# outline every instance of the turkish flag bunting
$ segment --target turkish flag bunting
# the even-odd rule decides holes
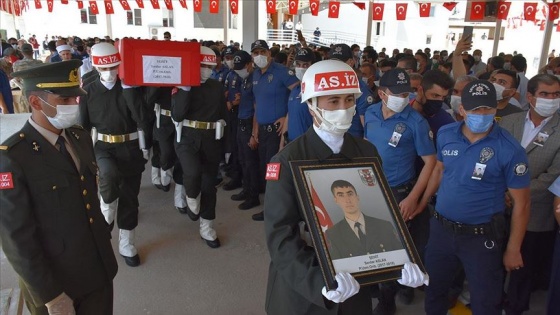
[[[99,9],[97,5],[96,1],[89,1],[91,12],[91,13],[95,15],[99,14]]]
[[[372,19],[381,21],[383,18],[384,8],[384,4],[382,3],[374,3],[373,6],[373,15]]]
[[[230,5],[231,13],[234,14],[238,14],[238,3],[239,5],[238,1],[240,0],[230,0]]]
[[[317,16],[319,11],[319,6],[320,0],[309,0],[309,2],[310,10],[313,16]]]
[[[333,225],[332,219],[330,218],[329,214],[326,210],[325,206],[322,203],[320,199],[313,186],[311,184],[311,192],[312,202],[320,225],[323,232],[332,227]]]
[[[549,21],[554,21],[554,20],[559,18],[560,4],[560,3],[548,3],[549,10],[548,17]],[[560,22],[559,23],[560,25]]]
[[[194,10],[196,12],[201,12],[202,10],[202,0],[193,0]]]
[[[106,0],[104,1],[105,5],[105,10],[106,14],[114,14],[114,10],[113,5],[111,0]]]
[[[21,9],[19,3],[19,1],[15,0],[13,1],[14,13],[16,16],[20,16],[21,14]]]
[[[366,9],[366,4],[361,2],[353,2],[353,4],[359,8],[359,9],[364,10]]]
[[[329,1],[329,7],[328,18],[338,18],[339,14],[340,4],[340,2],[336,1]]]
[[[500,1],[498,5],[497,19],[506,20],[508,15],[511,4],[511,2]]]
[[[136,0],[137,4],[139,8],[144,8],[144,5],[143,0]]]
[[[215,14],[219,12],[219,4],[218,0],[211,0],[210,3],[210,13]]]
[[[67,4],[70,2],[67,0],[61,0],[61,4]]]
[[[533,2],[529,3],[524,3],[524,18],[525,20],[534,21],[537,9],[537,3]]]
[[[558,22],[556,31],[559,32],[560,32],[560,22],[559,24]]]
[[[470,19],[473,20],[482,20],[484,17],[485,7],[486,3],[477,1],[478,2],[472,2],[471,4],[471,8]]]
[[[299,7],[299,0],[289,0],[289,14],[294,15],[296,15],[298,11]]]
[[[446,2],[442,4],[444,5],[443,6],[449,10],[450,11],[452,11],[455,7],[458,4],[455,2]]]
[[[267,9],[267,13],[274,14],[272,13],[276,13],[276,0],[266,0]]]
[[[397,20],[406,20],[407,4],[405,3],[397,3],[396,6],[396,14]]]
[[[52,10],[53,4],[52,6],[53,0],[47,0],[47,1],[49,12],[52,12]],[[83,6],[83,1],[78,0],[77,2],[78,6],[78,9],[83,9],[84,5]]]
[[[169,10],[173,10],[173,5],[171,0],[164,0],[164,3],[167,9]]]
[[[186,0],[179,0],[180,5],[184,8],[187,9],[187,7]]]
[[[38,0],[33,1],[35,2],[35,8],[37,9],[41,9],[42,7],[41,2],[42,1]]]
[[[150,0],[152,4],[152,7],[155,9],[160,9],[160,6],[158,0]]]
[[[431,4],[432,3],[420,3],[419,6],[419,13],[420,17],[428,17],[430,16]]]
[[[129,5],[127,0],[120,0],[121,5],[123,8],[123,9],[128,11],[131,10],[130,5]]]

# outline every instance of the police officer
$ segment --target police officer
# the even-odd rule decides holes
[[[142,173],[146,160],[141,149],[142,141],[142,129],[147,130],[148,120],[154,115],[146,111],[141,90],[124,85],[118,78],[118,66],[121,62],[120,56],[116,48],[108,43],[100,43],[92,46],[92,63],[100,76],[83,88],[88,92],[87,96],[80,98],[80,114],[83,127],[87,130],[92,130],[93,137],[95,144],[95,153],[99,170],[99,187],[101,198],[101,208],[107,222],[112,226],[116,214],[117,225],[119,229],[119,252],[124,258],[127,265],[134,267],[139,265],[140,261],[135,244],[135,229],[138,224],[138,198]]]
[[[228,96],[234,95],[234,99],[240,99],[237,121],[237,134],[236,145],[238,153],[238,160],[241,166],[243,175],[242,182],[242,192],[231,196],[231,199],[237,201],[245,201],[237,207],[242,210],[247,210],[260,205],[259,194],[260,179],[259,172],[259,158],[257,148],[257,141],[253,134],[254,112],[254,98],[252,89],[253,75],[254,70],[251,55],[244,51],[237,51],[233,59],[234,63],[233,67],[234,71],[230,74],[231,82]]]
[[[191,219],[195,221],[200,218],[200,234],[210,248],[217,248],[221,245],[213,226],[213,222],[215,218],[216,194],[215,179],[217,175],[219,163],[223,154],[222,140],[223,130],[227,116],[227,110],[224,91],[222,83],[210,78],[213,68],[217,65],[216,53],[211,49],[202,45],[201,50],[201,85],[193,87],[178,87],[172,98],[172,118],[179,123],[177,142],[175,148],[184,173],[183,180],[187,198],[188,214]]]
[[[380,80],[379,95],[383,101],[372,106],[367,110],[365,120],[365,138],[377,147],[383,163],[383,170],[400,208],[401,214],[407,223],[409,230],[421,257],[423,257],[423,250],[428,238],[428,226],[429,214],[425,212],[413,218],[412,213],[416,208],[418,201],[425,189],[430,175],[436,162],[435,150],[428,124],[425,119],[408,104],[408,94],[412,91],[408,74],[405,69],[397,68],[386,72]],[[396,307],[395,296],[398,288],[395,284],[388,283],[381,285],[381,293],[377,310],[378,314],[393,314]],[[418,156],[423,160],[424,164],[417,178],[415,163]],[[403,291],[405,302],[410,303],[413,297],[413,291]]]
[[[253,90],[256,106],[256,125],[253,129],[253,135],[257,139],[259,144],[258,148],[259,152],[260,168],[261,174],[265,174],[266,165],[270,160],[279,150],[282,131],[284,127],[287,111],[288,98],[291,90],[299,83],[293,72],[284,66],[277,63],[273,62],[268,45],[265,40],[258,40],[251,44],[251,51],[255,65],[258,67],[253,74]],[[263,221],[263,212],[254,215],[252,220]],[[264,190],[264,178],[262,178],[261,186]]]
[[[216,66],[213,70],[212,68],[212,73],[210,78],[216,80],[221,83],[225,85],[225,81],[227,76],[231,70],[230,69],[227,65],[222,62],[222,53],[216,48],[211,48],[216,56]]]
[[[426,250],[425,260],[431,283],[426,289],[425,309],[427,314],[447,314],[447,292],[458,267],[463,265],[471,294],[471,308],[474,314],[502,314],[501,306],[504,268],[509,272],[523,267],[523,261],[520,250],[529,217],[529,188],[530,180],[527,157],[522,147],[513,137],[494,122],[497,102],[495,87],[487,81],[477,80],[467,84],[462,91],[460,111],[465,120],[444,126],[440,129],[437,144],[438,160],[419,206],[421,210],[437,190],[437,199],[433,216],[430,221],[430,235]],[[505,239],[506,235],[504,214],[505,200],[503,193],[506,189],[511,195],[513,206],[509,240]],[[476,168],[482,169],[482,174],[477,176],[473,174]]]
[[[555,244],[554,248],[552,266],[550,283],[548,292],[547,305],[547,315],[552,315],[560,313],[560,305],[557,303],[560,298],[560,231],[557,231]],[[549,191],[555,195],[553,209],[557,224],[560,224],[560,178],[559,176],[549,188]]]
[[[82,63],[79,59],[65,62],[44,64],[14,74],[23,79],[23,89],[32,110],[31,117],[21,130],[6,140],[0,147],[0,234],[2,248],[7,258],[20,278],[20,287],[30,314],[113,314],[113,280],[117,271],[117,264],[110,241],[110,233],[100,210],[96,183],[97,167],[90,137],[87,131],[76,125],[79,119],[79,109],[76,100],[77,96],[85,97],[85,91],[79,87],[78,69]]]
[[[304,220],[289,162],[293,160],[316,160],[320,163],[327,163],[335,158],[377,157],[377,151],[374,146],[362,139],[354,137],[347,133],[355,112],[355,99],[361,95],[356,74],[350,66],[338,61],[329,60],[316,63],[305,72],[302,81],[302,101],[306,103],[313,117],[313,125],[307,132],[290,143],[270,161],[279,164],[268,181],[265,197],[265,232],[271,259],[267,289],[266,312],[271,315],[278,314],[308,315],[319,314],[372,314],[371,296],[369,290],[360,289],[358,283],[349,273],[343,272],[336,275],[338,286],[336,290],[327,291],[315,251],[303,239],[298,225]],[[425,277],[415,264],[409,264],[406,268],[411,271],[411,277],[404,276],[401,281],[404,285],[419,286],[424,282]],[[336,81],[350,83],[343,88],[339,88],[323,83]],[[340,112],[335,116],[331,115],[334,110]]]

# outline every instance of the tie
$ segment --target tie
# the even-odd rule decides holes
[[[76,171],[77,171],[76,166],[65,144],[65,140],[63,136],[59,136],[56,142],[59,146],[60,153],[68,160]]]
[[[365,251],[366,250],[367,250],[366,242],[366,238],[364,233],[362,232],[361,228],[361,224],[358,222],[356,222],[354,226],[358,231],[358,236],[360,240],[360,242]]]

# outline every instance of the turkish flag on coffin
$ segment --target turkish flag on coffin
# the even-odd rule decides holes
[[[383,18],[384,8],[384,4],[382,3],[374,3],[373,6],[373,14],[372,19],[375,20],[381,21]]]
[[[336,1],[329,1],[329,10],[328,17],[331,18],[338,18],[339,14],[340,4],[340,2]]]

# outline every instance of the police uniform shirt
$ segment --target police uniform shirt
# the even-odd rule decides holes
[[[212,71],[210,78],[218,81],[221,83],[225,83],[226,78],[230,70],[225,64],[222,64],[222,65],[218,71],[217,67],[215,67]]]
[[[391,187],[396,187],[408,183],[416,176],[415,163],[416,156],[423,156],[435,154],[435,148],[432,140],[430,136],[430,129],[426,120],[417,112],[407,105],[401,113],[396,113],[391,117],[384,119],[382,111],[382,103],[377,103],[370,107],[365,114],[365,136],[369,141],[375,145],[382,159],[384,172]],[[389,144],[394,136],[396,132],[401,135],[396,144]]]
[[[434,142],[436,142],[437,133],[442,126],[452,123],[456,122],[455,121],[451,116],[450,114],[446,112],[443,108],[440,108],[436,114],[430,117],[426,117],[429,126],[433,136],[434,136]]]
[[[288,87],[299,81],[291,70],[284,66],[272,61],[267,69],[263,74],[257,67],[253,74],[253,91],[257,105],[256,114],[258,123],[262,125],[271,124],[280,118],[286,116],[288,109],[287,105],[290,92]]]
[[[362,91],[362,95],[356,100],[356,113],[353,118],[351,126],[347,133],[349,133],[356,137],[363,138],[364,136],[364,128],[360,119],[360,116],[364,116],[368,108],[373,104],[374,98],[372,93],[368,86],[362,80],[358,80],[360,89]]]
[[[253,73],[249,74],[247,78],[243,79],[236,74],[238,73],[232,72],[237,78],[237,83],[239,91],[241,94],[241,100],[239,105],[238,114],[238,119],[248,119],[253,117],[254,113],[254,97],[252,87]]]
[[[505,207],[504,193],[508,188],[517,189],[529,187],[530,181],[527,158],[525,151],[513,137],[496,123],[493,124],[492,129],[487,136],[471,144],[462,132],[463,122],[457,122],[441,127],[438,135],[437,152],[437,159],[443,163],[444,169],[442,178],[437,195],[436,210],[445,217],[450,220],[467,224],[482,224],[490,222],[493,214],[504,211]],[[482,176],[475,178],[474,173],[477,168],[482,168]]]
[[[288,135],[289,141],[293,141],[293,140],[306,132],[313,123],[312,117],[308,109],[307,103],[301,103],[301,84],[293,88],[289,96],[288,107]]]

